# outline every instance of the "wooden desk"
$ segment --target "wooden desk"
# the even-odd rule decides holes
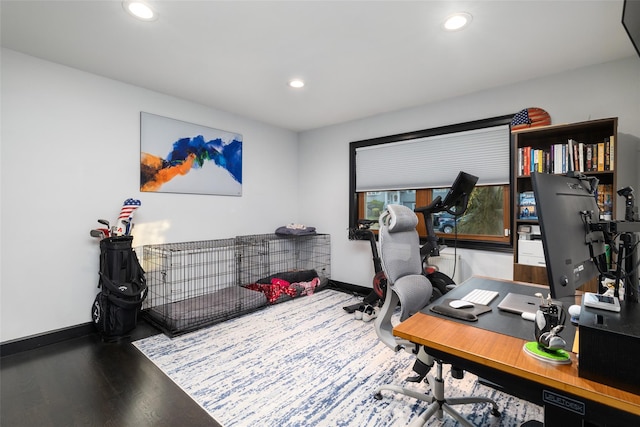
[[[522,349],[526,340],[475,327],[473,323],[456,321],[430,315],[426,309],[394,327],[394,335],[425,346],[430,354],[499,384],[503,386],[505,392],[545,406],[545,425],[582,425],[579,421],[583,419],[603,425],[640,426],[640,396],[579,377],[576,353],[571,353],[571,365],[556,365],[540,361],[526,354]],[[479,283],[472,278],[456,289],[463,294]],[[514,321],[526,322],[525,327],[533,328],[533,324],[514,315]],[[490,303],[495,313],[498,302],[504,295]]]

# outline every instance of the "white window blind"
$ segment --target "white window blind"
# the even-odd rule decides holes
[[[478,185],[500,185],[509,183],[510,167],[509,157],[510,137],[510,129],[508,125],[490,127],[409,140],[356,148],[356,192],[424,188],[433,188],[450,187],[460,170],[479,177]]]

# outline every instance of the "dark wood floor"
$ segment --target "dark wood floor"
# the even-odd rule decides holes
[[[141,321],[131,338],[117,343],[105,343],[96,335],[82,337],[7,356],[0,358],[0,425],[4,427],[23,426],[201,426],[222,427],[217,422],[132,345],[131,341],[158,333],[156,329]]]

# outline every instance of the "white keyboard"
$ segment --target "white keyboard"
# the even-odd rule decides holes
[[[497,297],[499,293],[497,291],[493,291],[481,289],[475,289],[460,299],[466,301],[476,304],[487,305]]]

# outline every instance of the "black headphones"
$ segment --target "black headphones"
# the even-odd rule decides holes
[[[541,305],[539,309],[536,313],[535,322],[535,330],[538,346],[544,350],[549,351],[555,351],[565,349],[567,345],[566,341],[558,335],[564,328],[566,318],[566,314],[563,308],[555,304]]]

